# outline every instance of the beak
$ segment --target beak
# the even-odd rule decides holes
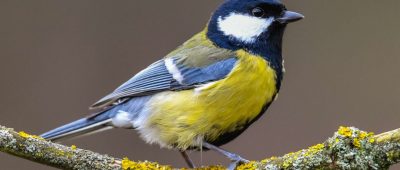
[[[285,24],[297,21],[302,19],[305,17],[302,14],[290,11],[285,11],[283,15],[281,17],[276,19],[276,21],[277,21],[282,24]]]

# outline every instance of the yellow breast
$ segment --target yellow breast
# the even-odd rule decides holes
[[[236,54],[238,61],[231,73],[224,79],[190,90],[171,92],[165,92],[158,94],[152,98],[149,104],[151,115],[147,120],[144,130],[140,131],[143,137],[149,142],[156,142],[167,147],[172,145],[180,149],[186,149],[191,146],[199,146],[203,140],[212,141],[218,138],[221,134],[234,131],[242,127],[249,121],[255,118],[261,111],[264,105],[272,101],[277,91],[276,86],[276,75],[274,70],[270,67],[268,62],[261,57],[249,54],[243,50],[238,50]]]

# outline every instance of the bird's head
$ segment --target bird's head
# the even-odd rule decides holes
[[[262,48],[267,48],[264,46],[270,46],[275,44],[280,46],[282,39],[284,30],[287,24],[302,19],[304,16],[298,13],[289,11],[286,8],[279,0],[226,0],[214,13],[209,23],[207,35],[215,44],[221,47],[231,49],[233,50],[242,48],[256,52]]]

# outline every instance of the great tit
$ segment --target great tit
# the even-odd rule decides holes
[[[138,131],[142,139],[149,143],[155,143],[163,147],[179,150],[190,167],[195,167],[185,151],[192,149],[200,149],[213,150],[226,156],[235,164],[248,161],[238,155],[219,148],[242,133],[265,112],[276,96],[279,91],[284,71],[282,55],[282,41],[285,28],[287,24],[302,19],[303,15],[290,11],[278,0],[225,0],[213,14],[206,27],[162,59],[157,61],[135,75],[115,90],[90,107],[98,112],[40,135],[45,139],[52,140],[58,140],[114,128],[121,128],[134,129]]]

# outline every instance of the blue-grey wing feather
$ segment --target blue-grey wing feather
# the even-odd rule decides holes
[[[151,65],[137,74],[129,80],[120,86],[110,94],[106,96],[94,104],[91,108],[102,108],[110,105],[121,99],[131,98],[132,97],[152,95],[161,91],[176,90],[183,90],[193,88],[199,84],[203,84],[208,82],[222,79],[228,75],[236,63],[237,58],[230,58],[216,62],[210,65],[203,67],[190,67],[182,65],[177,58],[171,58],[182,77],[181,81],[176,80],[167,67],[164,60],[160,60]]]
[[[183,77],[182,85],[189,85],[200,84],[205,83],[211,81],[218,80],[225,77],[225,76],[229,74],[237,60],[236,58],[229,58],[224,60],[217,62],[205,67],[200,67],[196,68],[190,67],[186,67],[177,63],[176,64]],[[179,62],[178,60],[174,62]]]

